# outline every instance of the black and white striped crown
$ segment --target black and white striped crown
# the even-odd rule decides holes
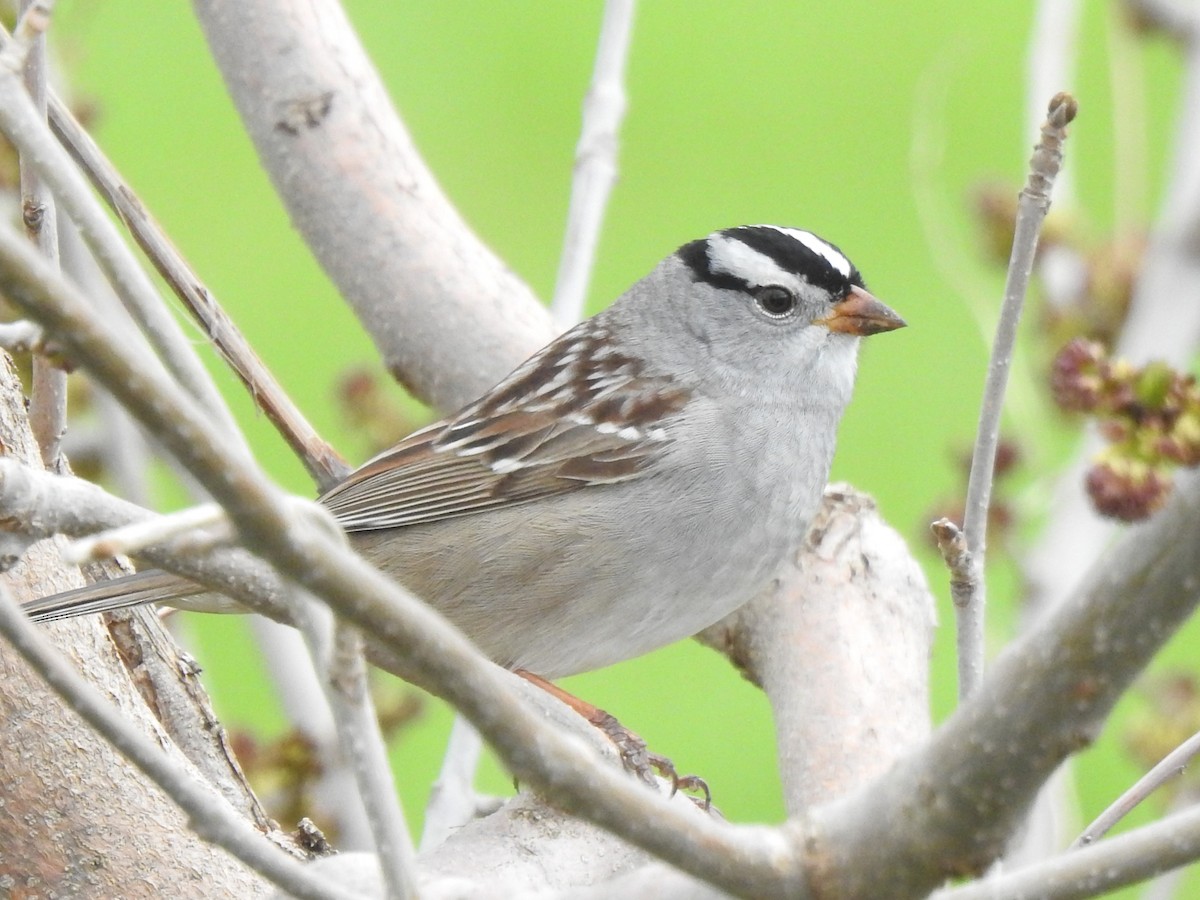
[[[775,284],[788,284],[796,279],[825,290],[835,297],[844,296],[852,286],[865,287],[860,272],[836,246],[808,231],[769,225],[754,225],[726,229],[685,245],[676,253],[691,270],[695,278],[721,288],[744,290]]]

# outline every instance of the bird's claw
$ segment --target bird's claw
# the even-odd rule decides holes
[[[672,761],[668,758],[659,754],[647,753],[649,765],[672,785],[671,797],[681,790],[687,792],[702,792],[703,800],[698,796],[688,797],[706,812],[711,809],[711,792],[706,782],[700,777],[696,775],[679,775]]]
[[[657,787],[656,773],[671,783],[671,797],[680,790],[703,792],[703,799],[696,797],[691,798],[707,812],[711,807],[711,793],[705,781],[697,775],[680,776],[671,760],[664,756],[650,752],[644,739],[623,725],[612,715],[602,710],[597,710],[597,714],[591,720],[614,744],[625,769],[649,785]]]

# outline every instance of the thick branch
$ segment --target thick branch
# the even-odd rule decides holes
[[[270,0],[249,4],[195,0],[196,12],[249,136],[298,230],[373,338],[391,372],[418,396],[441,409],[453,409],[475,398],[556,334],[549,316],[520,281],[471,233],[421,160],[339,5],[331,0]]]
[[[0,630],[6,639],[54,690],[99,733],[173,798],[187,812],[192,828],[205,839],[228,850],[252,868],[298,896],[318,900],[353,900],[354,895],[305,871],[297,861],[271,845],[245,819],[174,758],[162,753],[156,742],[132,729],[123,715],[51,646],[48,639],[21,614],[9,593],[0,588]]]
[[[1194,565],[1200,549],[1200,477],[1191,474],[1180,480],[1173,500],[1156,518],[1127,532],[1076,594],[1001,655],[978,691],[933,737],[930,743],[866,790],[819,812],[813,857],[832,896],[919,896],[936,887],[945,877],[979,871],[998,856],[1036,792],[1063,759],[1092,741],[1119,696],[1200,601]]]
[[[126,761],[57,698],[5,640],[0,639],[0,781],[0,884],[37,885],[60,896],[123,895],[129,884],[146,884],[164,864],[186,871],[204,871],[210,889],[233,896],[254,897],[264,889],[262,881],[187,831],[184,819],[152,784],[137,777]],[[61,628],[55,636],[92,683],[121,706],[123,726],[150,736],[177,765],[187,765],[163,735],[139,697],[108,636],[98,627]],[[5,604],[78,585],[78,575],[60,564],[54,543],[40,542],[0,575]],[[35,467],[38,457],[25,420],[21,386],[7,358],[0,357],[0,439],[6,451],[2,463],[20,469],[20,459]],[[92,821],[96,797],[118,797],[122,802],[106,805],[103,828]],[[135,848],[125,837],[130,834],[140,835]],[[246,809],[233,791],[225,796]],[[38,472],[45,479],[72,481]]]
[[[928,670],[934,620],[933,600],[922,572],[898,534],[883,521],[870,498],[843,484],[828,487],[804,548],[779,574],[773,587],[699,637],[727,655],[768,695],[774,715],[780,771],[789,815],[797,816],[811,807],[843,795],[882,773],[929,734]]]

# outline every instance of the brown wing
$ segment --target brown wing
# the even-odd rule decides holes
[[[661,420],[682,406],[689,393],[660,377],[645,377],[640,362],[610,350],[603,330],[594,320],[574,329],[540,352],[479,400],[453,417],[422,429],[364,465],[321,498],[348,532],[385,529],[471,514],[504,505],[522,503],[595,485],[619,482],[638,477],[670,440]]]

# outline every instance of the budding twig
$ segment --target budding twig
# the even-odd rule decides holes
[[[962,604],[956,603],[958,622],[959,701],[972,694],[981,679],[983,670],[986,591],[983,575],[986,546],[986,528],[1001,415],[1018,325],[1042,224],[1050,205],[1051,188],[1062,163],[1062,145],[1066,137],[1066,127],[1076,116],[1077,104],[1071,94],[1059,93],[1052,100],[1032,157],[1026,185],[1019,195],[1013,243],[1006,281],[1005,293],[990,360],[971,467],[963,532],[970,557],[969,571],[962,587]]]

